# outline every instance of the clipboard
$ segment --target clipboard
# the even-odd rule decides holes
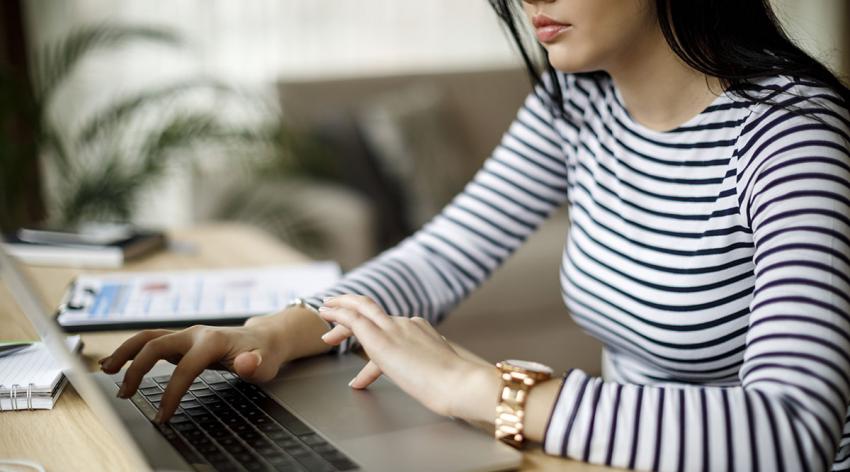
[[[314,262],[305,264],[220,270],[110,273],[95,275],[80,275],[70,284],[57,311],[57,322],[68,332],[188,326],[192,324],[227,325],[240,324],[249,317],[276,312],[287,306],[293,299],[325,290],[339,279],[342,270],[334,262]]]

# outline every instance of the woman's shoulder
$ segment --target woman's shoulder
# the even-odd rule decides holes
[[[850,112],[841,94],[831,87],[810,79],[786,76],[778,76],[751,81],[740,89],[726,91],[737,96],[733,99],[747,106],[749,113],[742,127],[736,146],[739,165],[743,169],[756,169],[771,161],[777,167],[781,162],[817,159],[829,159],[846,168],[850,163]]]
[[[835,89],[814,79],[784,75],[777,75],[750,80],[730,88],[727,92],[733,99],[745,105],[751,110],[751,114],[756,117],[766,113],[785,111],[794,112],[801,117],[810,114],[830,112],[848,119],[848,105]]]
[[[802,133],[809,135],[816,133],[847,146],[850,141],[850,111],[847,103],[835,89],[812,79],[782,75],[756,79],[727,90],[728,95],[741,106],[749,110],[741,134],[755,140],[764,138],[769,135],[788,135]]]

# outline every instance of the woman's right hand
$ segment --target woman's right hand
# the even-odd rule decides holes
[[[178,407],[181,398],[195,379],[205,369],[210,367],[227,369],[249,382],[262,382],[270,380],[275,376],[283,363],[298,357],[317,354],[328,350],[328,346],[319,339],[327,329],[327,324],[312,312],[299,308],[294,308],[266,317],[251,318],[242,327],[217,327],[198,325],[177,331],[165,330],[147,330],[139,332],[125,341],[109,356],[100,361],[102,370],[109,374],[117,373],[127,361],[133,360],[126,371],[118,396],[126,399],[136,392],[142,379],[161,358],[176,365],[162,397],[156,422],[166,422]]]

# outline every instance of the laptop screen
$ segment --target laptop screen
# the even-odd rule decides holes
[[[0,277],[26,317],[33,325],[42,341],[52,356],[63,367],[63,372],[79,394],[124,448],[133,464],[135,470],[150,470],[149,466],[130,435],[110,405],[104,393],[89,374],[81,360],[70,350],[64,341],[65,335],[59,327],[40,297],[36,293],[30,280],[14,259],[0,246]]]

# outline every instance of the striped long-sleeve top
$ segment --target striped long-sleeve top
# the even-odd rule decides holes
[[[436,322],[489,276],[559,206],[567,204],[571,220],[560,273],[563,300],[577,323],[605,344],[602,379],[574,369],[566,374],[547,426],[543,446],[547,453],[598,463],[643,470],[820,470],[850,468],[850,150],[850,119],[836,94],[807,81],[778,76],[753,83],[749,94],[770,99],[767,104],[727,92],[697,116],[674,130],[658,133],[632,120],[612,80],[607,75],[561,75],[563,103],[553,104],[545,93],[531,93],[497,148],[465,190],[420,231],[345,277],[326,294],[357,293],[372,297],[392,315],[420,315]]]

